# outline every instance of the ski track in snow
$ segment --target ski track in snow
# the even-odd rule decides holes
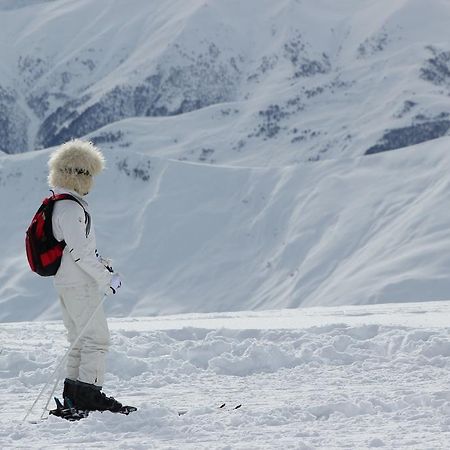
[[[0,411],[0,448],[109,448],[132,449],[162,448],[205,449],[255,449],[268,448],[305,449],[376,448],[399,449],[446,449],[450,447],[450,395],[449,378],[450,358],[449,329],[438,318],[448,316],[450,301],[430,304],[359,306],[344,308],[319,308],[257,313],[196,314],[153,318],[111,320],[112,348],[109,357],[105,391],[140,409],[130,416],[95,413],[81,422],[69,423],[54,417],[36,424],[22,423],[22,418],[66,348],[64,329],[59,322],[2,323],[0,330],[0,402],[10,407]],[[32,414],[36,418],[42,409],[41,404]],[[218,409],[222,402],[227,402],[228,410]],[[188,410],[184,416],[178,416],[178,410]],[[233,406],[241,403],[243,408],[231,410]],[[267,322],[273,316],[272,328]]]

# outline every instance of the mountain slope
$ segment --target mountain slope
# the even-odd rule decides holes
[[[110,312],[116,316],[283,308],[309,305],[334,305],[447,299],[450,288],[450,242],[447,231],[450,225],[447,210],[450,193],[447,174],[450,168],[449,137],[396,152],[357,158],[308,163],[282,168],[243,168],[206,165],[160,159],[123,149],[107,151],[108,170],[99,177],[94,192],[89,195],[101,253],[112,258],[125,279],[121,294],[106,301]],[[5,211],[11,211],[11,215],[0,222],[2,236],[9,236],[2,244],[0,279],[1,321],[58,318],[59,308],[49,279],[41,279],[28,270],[23,244],[24,232],[46,191],[46,163],[49,151],[0,156],[0,198]]]
[[[130,125],[121,121],[138,117],[159,117],[139,124],[150,148],[160,148],[162,133],[171,156],[185,160],[247,165],[277,165],[342,156],[348,157],[403,147],[445,135],[449,133],[450,52],[447,36],[450,7],[444,0],[430,3],[413,0],[372,2],[368,0],[301,2],[290,0],[275,3],[268,0],[243,2],[213,0],[134,2],[90,0],[75,3],[67,0],[6,2],[0,10],[0,28],[3,32],[0,50],[4,64],[0,73],[0,148],[10,154],[55,145],[72,137],[89,136],[117,148],[134,142],[127,134]],[[187,113],[214,106],[201,114],[203,121],[192,121]],[[227,124],[215,133],[208,133],[208,127],[222,120]],[[98,131],[106,125],[108,132]]]
[[[447,34],[450,9],[448,2],[350,0],[346,2],[273,1],[143,1],[70,0],[1,2],[0,4],[0,50],[4,63],[0,68],[0,199],[5,215],[0,221],[3,239],[0,257],[0,321],[58,318],[59,310],[51,283],[28,272],[22,244],[26,227],[46,192],[46,162],[51,148],[36,153],[25,150],[51,146],[76,135],[91,139],[105,151],[109,166],[91,196],[101,250],[124,276],[124,290],[108,303],[109,312],[117,316],[298,307],[304,305],[329,305],[446,299],[449,291],[448,191],[446,179],[450,163],[448,153],[450,62]]]

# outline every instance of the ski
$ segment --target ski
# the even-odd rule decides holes
[[[126,415],[128,415],[132,412],[138,411],[137,410],[137,408],[132,406],[127,405],[122,407],[120,411],[118,411],[118,413]]]
[[[56,404],[56,409],[50,410],[48,415],[53,415],[69,421],[77,421],[82,419],[88,417],[90,411],[84,410],[78,410],[73,407],[67,405],[67,406],[63,405],[59,399],[55,397],[54,399]]]
[[[231,407],[227,407],[227,404],[225,403],[221,403],[217,408],[217,409],[224,410],[236,410],[241,408],[242,406],[242,404],[237,404]],[[187,409],[181,409],[183,410],[178,410],[178,415],[181,416],[182,416],[188,413],[190,411]]]
[[[87,410],[79,410],[75,408],[70,405],[63,405],[59,399],[55,397],[56,408],[50,411],[49,410],[49,415],[53,415],[69,421],[77,421],[88,417],[91,411]],[[133,412],[137,411],[137,408],[132,406],[127,405],[122,407],[120,410],[113,413],[128,415]]]
[[[226,403],[223,403],[223,405],[222,403],[220,407],[219,405],[219,409],[227,409],[236,410],[242,407],[242,404],[238,404],[230,408],[226,408]]]

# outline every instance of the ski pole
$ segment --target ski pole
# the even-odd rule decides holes
[[[58,377],[48,400],[46,404],[42,413],[41,418],[43,417],[46,410],[51,400],[51,397],[56,389],[57,384],[60,378],[59,373],[62,366],[65,362],[68,356],[73,349],[77,344],[80,339],[87,329],[91,322],[93,318],[100,309],[107,295],[105,294],[102,299],[97,306],[89,319],[67,351],[56,367],[46,383],[41,390],[30,408],[22,421],[25,422],[37,403],[40,399],[47,388],[57,373]]]
[[[46,403],[46,404],[43,409],[40,417],[41,421],[43,419],[46,411],[53,395],[61,379],[62,367],[60,367],[51,392]]]

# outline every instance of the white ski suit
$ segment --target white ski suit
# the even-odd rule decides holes
[[[88,204],[80,195],[71,190],[56,188],[54,194],[67,193],[73,196],[84,206],[84,210],[78,203],[72,200],[60,200],[55,203],[52,218],[53,234],[57,240],[66,242],[60,266],[54,280],[55,287],[58,293],[62,308],[63,320],[68,332],[68,340],[72,344],[91,317],[93,313],[105,294],[111,292],[110,287],[112,275],[100,261],[97,255],[95,233],[93,225],[88,212]],[[109,332],[103,306],[97,312],[83,335],[68,356],[67,367],[67,378],[101,386],[104,380],[106,353],[109,347]]]

